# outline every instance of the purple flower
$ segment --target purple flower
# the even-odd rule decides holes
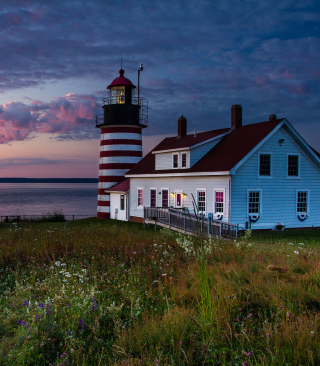
[[[18,322],[19,326],[21,326],[22,322],[22,320],[20,318]]]
[[[71,307],[71,302],[69,300],[68,306]]]
[[[83,322],[82,317],[79,322],[80,324],[81,326]]]
[[[182,343],[184,342],[180,342],[180,345],[184,344]]]
[[[247,355],[250,357],[252,355],[251,351],[250,353],[249,351]]]
[[[246,360],[243,364],[243,366],[248,366],[248,362]]]
[[[266,336],[269,337],[270,337],[270,333],[267,333]]]
[[[239,308],[239,311],[242,312],[242,308]]]

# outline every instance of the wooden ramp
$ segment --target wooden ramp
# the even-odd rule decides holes
[[[188,211],[179,210],[171,208],[144,208],[144,224],[150,224],[154,225],[156,230],[157,226],[165,227],[172,230],[191,235],[200,235],[198,234],[207,235],[238,238],[238,225],[224,222],[217,220],[209,220],[205,218],[190,214]]]

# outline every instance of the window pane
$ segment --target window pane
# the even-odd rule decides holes
[[[182,155],[182,167],[186,167],[186,155],[184,152]]]
[[[249,214],[254,213],[260,214],[260,192],[258,191],[251,191],[253,192],[249,192]]]
[[[150,189],[150,203],[151,207],[156,207],[156,190],[152,189],[151,191]]]
[[[271,166],[271,158],[270,154],[260,154],[260,169],[259,174],[265,176],[270,176]]]
[[[295,155],[289,155],[288,158],[288,176],[298,176],[299,172],[299,156]]]
[[[306,213],[307,211],[307,192],[298,192],[297,197],[297,212],[300,213]]]
[[[173,156],[173,168],[177,168],[178,166],[178,156],[179,155],[175,154]]]
[[[198,191],[198,211],[203,211],[201,212],[205,211],[206,202],[205,191]]]
[[[215,213],[223,213],[224,209],[223,191],[216,191],[215,194]]]
[[[124,210],[125,208],[125,200],[124,195],[120,195],[120,210]]]
[[[138,191],[138,206],[142,206],[143,204],[143,191],[144,190],[140,189]]]
[[[181,207],[182,206],[181,195],[182,194],[178,193],[176,195],[176,203],[177,207]]]
[[[162,207],[166,208],[169,207],[169,195],[168,190],[162,190]]]

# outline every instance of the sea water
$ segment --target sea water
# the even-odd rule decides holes
[[[97,210],[97,201],[98,183],[0,183],[0,216],[31,215],[45,215],[57,213],[67,215],[74,215],[86,217],[95,217]]]

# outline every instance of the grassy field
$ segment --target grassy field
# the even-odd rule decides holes
[[[320,230],[274,232],[251,235],[249,231],[238,241],[177,235],[167,230],[154,231],[150,228],[143,230],[142,225],[108,220],[87,219],[67,223],[2,223],[0,227],[0,365],[255,365],[320,365],[319,319],[320,309]]]

